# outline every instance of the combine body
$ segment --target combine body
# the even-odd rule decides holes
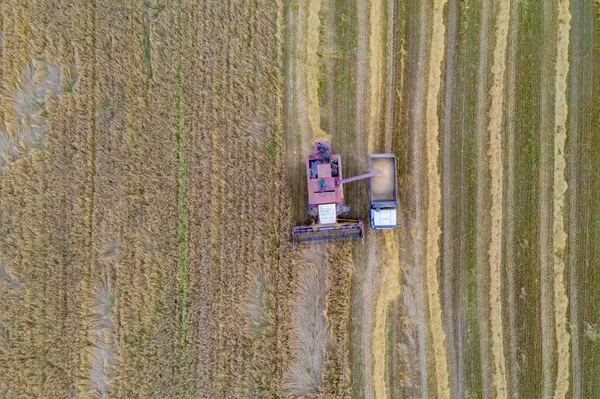
[[[396,164],[396,157],[392,154],[372,154],[369,158],[369,169],[372,171],[381,171],[381,174],[371,178],[369,183],[370,201],[370,221],[372,229],[389,229],[397,226],[397,206],[398,202],[397,187]]]
[[[392,228],[396,225],[395,212],[396,198],[397,194],[396,189],[395,157],[390,154],[372,155],[370,159],[370,172],[365,174],[344,179],[342,173],[342,164],[340,155],[332,153],[329,141],[315,141],[313,145],[313,153],[307,157],[306,166],[308,193],[308,212],[314,222],[309,225],[297,226],[292,229],[292,238],[295,243],[302,242],[334,239],[357,238],[364,239],[364,224],[361,219],[355,220],[343,219],[344,215],[348,213],[350,208],[344,201],[344,195],[343,184],[366,178],[375,178],[375,195],[371,194],[371,213],[376,212],[377,222],[374,228]],[[387,186],[393,179],[393,188],[391,193],[386,191]],[[393,217],[390,210],[393,205],[394,215],[393,220],[385,219]]]
[[[339,218],[349,211],[350,207],[344,203],[344,197],[341,158],[339,154],[332,154],[329,141],[315,141],[313,145],[313,153],[306,159],[306,169],[308,189],[308,212],[315,222],[311,225],[295,226],[292,231],[293,242],[315,241],[333,239],[356,238],[364,239],[364,225],[362,220],[349,220]]]

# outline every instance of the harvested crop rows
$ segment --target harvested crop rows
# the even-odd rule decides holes
[[[600,2],[587,0],[514,0],[356,1],[336,0],[176,1],[12,0],[0,3],[0,397],[319,398],[533,397],[556,398],[594,398],[600,388],[600,60]],[[304,161],[315,139],[328,139],[342,158],[346,177],[366,172],[369,154],[394,152],[398,160],[399,226],[393,231],[366,230],[365,241],[291,245],[290,227],[308,222]],[[368,226],[368,184],[361,180],[343,188],[352,218],[362,217]]]

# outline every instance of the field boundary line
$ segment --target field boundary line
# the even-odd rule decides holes
[[[568,187],[565,175],[566,164],[565,153],[565,144],[567,137],[566,125],[568,112],[568,107],[566,95],[567,89],[567,77],[569,69],[569,47],[571,14],[569,8],[570,0],[560,0],[558,6],[557,55],[556,63],[555,98],[554,148],[553,223],[553,239],[554,307],[557,360],[557,368],[554,398],[565,398],[569,388],[570,338],[567,323],[567,310],[569,301],[566,293],[565,278],[565,258],[567,235],[565,231],[564,220],[565,194]]]
[[[425,278],[430,314],[430,325],[435,362],[435,369],[437,392],[438,398],[450,398],[449,381],[445,336],[443,325],[437,268],[440,255],[440,241],[441,231],[440,224],[441,202],[441,181],[438,166],[438,161],[440,149],[438,140],[439,132],[438,108],[441,83],[441,67],[445,50],[445,41],[444,6],[448,0],[437,0],[434,2],[431,45],[427,90],[426,113],[426,143],[428,194],[426,238]]]

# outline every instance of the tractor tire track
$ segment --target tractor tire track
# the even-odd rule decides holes
[[[508,376],[508,392],[510,397],[519,397],[519,386],[517,353],[516,308],[516,280],[515,275],[516,253],[515,248],[516,244],[515,235],[515,209],[516,183],[515,170],[516,156],[515,152],[516,112],[515,98],[516,94],[516,63],[518,32],[519,2],[511,0],[507,61],[506,82],[507,89],[506,94],[506,123],[507,137],[506,142],[507,150],[507,177],[505,209],[505,245],[507,290],[508,344],[509,369]]]
[[[387,318],[387,313],[389,306],[397,297],[401,295],[402,288],[400,280],[400,274],[401,270],[399,254],[398,241],[392,230],[385,230],[383,236],[383,247],[387,252],[384,256],[385,261],[381,275],[382,282],[380,286],[375,307],[375,319],[372,344],[373,368],[373,373],[372,375],[375,398],[381,399],[388,398],[388,392],[386,380],[386,358],[387,336],[386,332]]]
[[[583,29],[584,13],[582,0],[572,0],[572,16],[570,48],[569,83],[568,146],[568,155],[570,162],[568,169],[569,200],[568,207],[569,211],[568,222],[568,244],[569,298],[571,345],[571,368],[572,396],[577,399],[582,397],[582,357],[580,336],[581,336],[580,297],[579,291],[580,283],[580,267],[582,259],[580,246],[581,234],[581,221],[582,201],[580,200],[582,191],[580,181],[585,180],[580,175],[580,164],[582,160],[580,155],[582,120],[580,112],[580,102],[586,104],[585,94],[580,94],[580,87],[585,79],[582,70],[582,56],[584,46]]]
[[[285,78],[285,141],[286,151],[290,173],[290,182],[293,192],[293,220],[306,220],[306,191],[304,163],[304,157],[311,152],[312,141],[316,139],[329,139],[328,135],[320,128],[320,112],[318,94],[318,58],[320,23],[319,14],[321,0],[315,0],[308,3],[300,2],[296,5],[288,4],[285,8]]]
[[[554,155],[553,234],[554,310],[557,356],[557,369],[554,398],[565,398],[569,388],[570,340],[567,323],[567,315],[569,300],[567,296],[565,282],[565,257],[567,238],[564,222],[565,193],[568,187],[565,175],[566,164],[565,153],[565,146],[567,138],[567,126],[568,106],[566,97],[567,91],[567,77],[569,69],[569,41],[571,16],[569,8],[570,4],[569,0],[561,0],[558,5],[557,57],[556,62],[555,100]]]
[[[404,16],[399,16],[400,6],[397,2],[390,4],[386,2],[386,9],[385,28],[383,38],[384,43],[383,50],[385,62],[385,68],[382,67],[383,72],[382,83],[382,91],[383,103],[382,107],[383,117],[381,118],[383,122],[383,126],[381,135],[382,141],[378,150],[385,152],[392,152],[392,148],[394,136],[394,131],[396,127],[396,108],[401,106],[402,79],[399,80],[398,66],[402,67],[405,63],[405,54],[401,48],[399,39],[401,26],[404,26],[405,20]]]
[[[296,82],[298,114],[298,118],[303,139],[304,156],[310,152],[313,140],[329,138],[320,127],[320,111],[318,93],[318,76],[319,70],[318,57],[321,23],[319,16],[321,5],[321,0],[311,0],[298,7],[298,14],[296,52],[297,59]]]
[[[581,183],[580,187],[581,213],[581,239],[578,243],[581,254],[580,270],[581,279],[575,283],[580,284],[581,295],[579,320],[570,320],[571,324],[580,321],[582,329],[580,337],[583,377],[580,397],[589,398],[597,396],[600,391],[600,364],[598,335],[600,331],[600,264],[600,198],[600,174],[598,170],[600,163],[600,114],[600,33],[600,0],[574,2],[573,9],[574,15],[573,28],[577,25],[581,26],[582,52],[582,83],[579,90],[580,109],[581,161],[579,167]],[[581,8],[581,13],[575,13],[576,8]],[[570,108],[571,115],[578,110]],[[572,39],[576,39],[574,30]],[[576,65],[570,65],[572,70]],[[573,140],[569,137],[569,144]],[[572,395],[575,397],[575,388]],[[575,18],[579,15],[581,20]]]
[[[335,72],[336,58],[336,47],[335,14],[334,0],[326,0],[323,4],[323,51],[326,64],[325,71],[327,79],[326,87],[326,91],[323,95],[325,107],[325,116],[323,119],[324,128],[334,136],[338,130],[336,122],[334,110],[336,97],[339,93],[335,93],[335,86],[334,82],[336,77]]]
[[[370,71],[369,55],[371,42],[370,37],[372,33],[369,29],[369,9],[367,0],[358,0],[357,5],[357,13],[358,25],[357,29],[356,76],[356,142],[361,144],[365,147],[356,154],[364,160],[371,145],[371,137],[374,132],[370,132],[371,127],[371,107],[369,93],[369,86],[372,82],[368,75]],[[378,241],[375,236],[368,236],[365,243],[366,257],[364,279],[362,286],[362,294],[361,339],[363,348],[372,348],[373,340],[373,329],[374,323],[373,319],[374,305],[373,291],[375,286],[375,270],[378,266],[377,245]],[[371,350],[365,350],[362,357],[364,378],[364,390],[363,394],[366,399],[372,399],[375,394],[373,380],[373,358]],[[359,167],[366,168],[366,161],[359,162]]]
[[[297,6],[296,19],[296,38],[293,51],[294,62],[296,67],[295,72],[295,84],[294,88],[295,92],[296,106],[297,128],[301,137],[300,143],[300,158],[303,159],[310,151],[312,134],[311,121],[308,112],[309,108],[307,96],[307,66],[308,62],[307,45],[307,14],[308,2],[302,2]]]
[[[432,28],[431,49],[428,74],[426,110],[426,143],[428,192],[426,242],[425,271],[427,292],[430,316],[430,324],[435,364],[437,394],[439,398],[450,398],[448,367],[445,332],[443,327],[442,312],[439,291],[440,290],[437,271],[440,252],[440,241],[441,231],[440,224],[441,202],[441,181],[438,168],[439,146],[438,138],[439,132],[438,108],[441,80],[441,68],[445,47],[445,26],[443,18],[444,6],[448,0],[438,0],[434,2]]]
[[[298,98],[299,94],[297,78],[298,70],[298,27],[299,23],[298,12],[291,3],[287,3],[284,10],[285,29],[284,82],[284,110],[285,150],[289,167],[290,188],[292,188],[293,210],[292,220],[302,220],[306,211],[305,203],[294,198],[305,198],[307,194],[301,187],[303,187],[304,175],[303,158],[308,147],[308,139],[305,135],[306,129],[300,129],[299,122]]]
[[[554,110],[553,101],[552,83],[554,78],[554,62],[556,54],[555,37],[555,6],[553,2],[543,3],[542,18],[541,74],[540,101],[540,123],[539,127],[540,159],[539,190],[539,239],[538,243],[540,254],[540,294],[542,357],[542,370],[543,380],[541,396],[545,399],[552,397],[553,387],[553,377],[555,373],[556,346],[553,319],[553,276],[552,218],[553,210],[552,195],[553,165],[553,132],[555,128],[553,114]]]
[[[411,215],[410,230],[414,244],[412,260],[412,265],[406,267],[406,286],[403,297],[403,305],[408,318],[414,318],[413,322],[416,327],[416,339],[412,353],[416,353],[418,360],[418,376],[412,385],[417,388],[421,398],[429,398],[428,356],[427,347],[428,338],[427,317],[427,302],[423,267],[425,260],[425,206],[426,190],[424,149],[425,121],[426,74],[421,72],[426,70],[427,58],[428,7],[424,1],[419,3],[415,24],[419,26],[415,33],[408,36],[408,42],[418,42],[416,51],[409,48],[408,76],[415,79],[407,79],[407,91],[412,94],[408,99],[410,106],[408,113],[408,121],[410,128],[414,133],[412,139],[410,153],[411,160],[410,169],[414,172],[410,184],[410,190],[414,195],[414,199],[409,199]],[[414,34],[418,40],[412,40]],[[414,57],[409,56],[416,52]],[[414,59],[414,63],[409,62]]]
[[[369,286],[369,290],[373,292],[379,292],[374,302],[367,309],[368,313],[373,312],[372,330],[372,336],[369,342],[371,350],[370,354],[372,358],[371,372],[364,372],[370,381],[374,398],[387,398],[389,394],[386,375],[390,375],[393,370],[386,370],[387,364],[387,336],[386,332],[388,308],[391,302],[401,294],[400,271],[400,259],[397,238],[391,230],[383,233],[383,240],[369,240],[369,253],[375,249],[380,255],[376,257],[368,257],[371,264],[367,267],[381,277],[379,286],[373,281]],[[369,66],[369,75],[368,84],[369,102],[365,111],[367,115],[367,154],[379,151],[378,147],[385,135],[381,125],[382,104],[389,104],[392,100],[391,95],[383,101],[381,97],[391,92],[382,90],[384,78],[383,74],[384,64],[388,66],[393,64],[389,58],[384,58],[384,25],[387,21],[383,21],[384,5],[381,0],[371,1],[369,13],[369,44],[368,48]],[[370,395],[370,391],[365,390],[366,396]],[[391,143],[384,143],[391,149]],[[363,82],[367,79],[359,79]],[[382,257],[385,261],[381,262]]]
[[[372,0],[369,16],[369,27],[370,29],[369,40],[369,104],[368,133],[367,150],[370,155],[375,150],[375,143],[380,134],[380,126],[382,79],[383,37],[382,10],[383,5],[381,0]]]
[[[367,98],[367,82],[369,69],[368,58],[368,45],[369,41],[367,28],[368,24],[368,0],[357,0],[357,25],[356,72],[356,137],[358,142],[365,142],[367,131],[367,124],[365,116],[365,110],[368,105],[366,100]]]
[[[305,57],[306,61],[305,69],[306,101],[307,106],[306,113],[306,117],[308,118],[313,140],[322,139],[331,139],[330,135],[325,132],[321,129],[321,113],[318,94],[319,86],[319,55],[321,23],[319,14],[321,9],[321,0],[311,0],[308,6],[306,20],[306,53]]]
[[[365,278],[363,283],[362,304],[362,312],[361,323],[363,348],[371,348],[373,341],[373,328],[374,324],[373,317],[374,308],[373,291],[375,276],[375,268],[378,262],[377,249],[378,245],[376,237],[372,236],[367,239],[365,244],[366,256],[364,256],[366,268]],[[374,398],[375,393],[373,379],[373,358],[371,350],[365,350],[363,356],[364,390],[363,394],[366,399]]]
[[[503,182],[502,135],[504,84],[504,78],[506,63],[506,53],[509,22],[509,14],[510,0],[504,0],[497,3],[499,8],[496,17],[495,47],[494,48],[492,72],[493,76],[492,87],[490,91],[491,103],[488,130],[490,141],[489,153],[491,182],[491,196],[492,200],[490,213],[491,223],[491,236],[489,252],[490,276],[490,310],[493,370],[492,379],[495,389],[497,398],[507,398],[506,369],[504,351],[504,338],[502,314],[502,245],[503,233],[502,229],[503,211]]]
[[[331,136],[321,128],[321,112],[319,100],[319,54],[322,28],[320,16],[322,1],[318,0],[287,5],[286,13],[287,29],[286,56],[287,60],[286,79],[288,115],[286,129],[286,150],[292,159],[290,166],[294,168],[293,190],[298,190],[298,187],[305,187],[304,157],[310,152],[314,140],[331,140]],[[287,388],[292,390],[294,394],[300,394],[299,387],[303,386],[302,377],[303,373],[297,369],[302,358],[301,354],[309,349],[306,342],[299,340],[292,356],[296,359],[287,370]],[[294,255],[299,264],[308,267],[312,262],[310,257],[324,258],[327,245],[313,246],[310,251],[297,251]],[[314,377],[321,382],[312,381],[321,389],[324,366],[324,345],[317,349],[321,355],[315,357],[314,372],[318,374]],[[293,197],[303,198],[295,208],[300,220],[305,219],[306,205],[306,193],[303,189],[301,194]]]
[[[453,163],[454,158],[453,143],[453,117],[458,39],[458,16],[459,0],[450,0],[448,4],[448,12],[444,99],[444,105],[442,141],[443,145],[442,154],[443,161],[442,174],[442,201],[443,205],[442,216],[442,243],[443,303],[444,325],[447,336],[450,379],[453,397],[462,397],[464,393],[464,370],[459,370],[459,365],[464,368],[464,363],[458,361],[459,353],[457,349],[457,340],[456,335],[462,332],[455,329],[456,286],[455,279],[457,271],[457,216],[457,198],[459,198],[460,185],[457,170]]]
[[[492,398],[492,366],[490,356],[491,348],[490,305],[490,281],[488,252],[490,248],[490,239],[491,235],[488,205],[491,201],[489,175],[486,155],[488,151],[488,132],[486,128],[487,114],[489,99],[488,93],[489,81],[489,73],[490,41],[493,34],[491,17],[493,6],[491,0],[482,0],[481,13],[479,58],[477,95],[478,102],[476,112],[477,161],[476,226],[476,255],[477,295],[477,311],[481,369],[482,397],[487,398]]]

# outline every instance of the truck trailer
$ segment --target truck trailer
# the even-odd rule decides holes
[[[397,187],[396,164],[396,158],[394,154],[371,154],[369,157],[369,168],[371,172],[380,171],[381,173],[370,178],[369,183],[370,207],[370,224],[373,229],[389,229],[397,227],[397,212],[398,198]]]

